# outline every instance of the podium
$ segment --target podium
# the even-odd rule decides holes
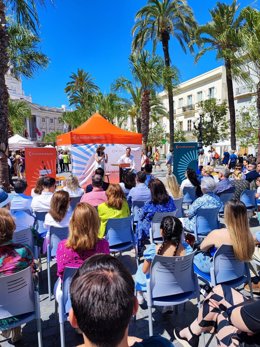
[[[119,167],[119,182],[122,182],[123,180],[124,170],[129,169],[130,169],[130,164],[128,163],[117,163],[115,164],[111,164],[111,166],[114,166]]]

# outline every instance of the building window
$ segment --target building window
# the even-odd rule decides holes
[[[59,124],[62,124],[63,122],[62,118],[60,116],[58,119]]]
[[[53,123],[53,119],[51,117],[50,119],[50,123]]]
[[[42,123],[45,123],[45,118],[41,118]]]
[[[192,105],[192,95],[188,95],[187,98],[187,105],[190,106]]]
[[[187,122],[187,130],[190,132],[192,129],[192,120],[189,119]]]
[[[183,122],[181,120],[179,123],[179,128],[178,126],[179,130],[183,131]]]
[[[183,98],[179,98],[181,99],[178,99],[178,108],[184,107],[183,106]]]
[[[197,92],[197,102],[201,102],[203,98],[202,97],[202,91],[198,91],[200,92]]]
[[[215,98],[215,87],[210,87],[212,88],[209,88],[208,92],[209,90],[209,99]]]

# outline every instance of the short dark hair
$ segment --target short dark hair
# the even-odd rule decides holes
[[[96,173],[93,177],[92,175],[92,186],[95,187],[102,187],[103,180],[101,175],[97,174]]]
[[[130,189],[136,186],[136,174],[133,172],[127,171],[123,176],[123,181],[125,185],[126,190],[127,189]]]
[[[149,174],[152,173],[153,166],[151,165],[153,164],[145,164],[144,168],[145,172]]]
[[[54,178],[50,177],[44,177],[43,182],[42,184],[44,188],[49,188],[53,187],[56,183],[56,180]]]
[[[151,191],[151,201],[155,204],[164,204],[168,203],[169,199],[169,196],[163,183],[163,182],[156,178],[149,182],[149,187]]]
[[[133,312],[135,300],[134,295],[134,282],[132,276],[119,260],[109,255],[98,254],[87,259],[83,265],[78,269],[73,278],[71,283],[70,290],[72,306],[79,328],[90,341],[90,342],[99,347],[115,347],[121,342],[128,326]]]
[[[14,181],[14,191],[19,194],[23,193],[26,190],[27,186],[28,186],[26,181],[22,179],[18,179],[15,183]]]
[[[137,181],[141,183],[144,183],[146,180],[146,173],[143,171],[139,171],[137,174]]]
[[[103,168],[99,167],[101,168],[97,168],[95,171],[95,174],[101,175],[103,179],[104,173],[105,173]]]

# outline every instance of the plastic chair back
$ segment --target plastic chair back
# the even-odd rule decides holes
[[[80,202],[81,198],[81,196],[77,197],[71,197],[70,200],[70,206],[72,211],[75,209],[76,205]]]
[[[178,218],[182,218],[183,216],[183,207],[182,209],[183,199],[184,199],[182,196],[181,198],[175,199],[174,197],[173,201],[174,200],[175,207],[176,205],[176,212],[175,216]]]
[[[18,243],[25,245],[27,245],[32,249],[30,250],[34,251],[34,240],[31,229],[29,228],[21,230],[18,231],[15,231],[13,235],[13,242]]]
[[[50,241],[51,257],[52,257],[56,256],[57,248],[60,241],[68,238],[68,235],[69,231],[68,227],[60,228],[52,226],[50,228]]]
[[[150,273],[150,284],[152,300],[158,300],[161,298],[182,294],[190,292],[197,292],[197,281],[196,276],[193,269],[193,263],[194,253],[191,253],[190,255],[170,257],[156,255],[152,263]]]
[[[246,263],[242,261],[237,260],[234,254],[233,247],[228,245],[222,245],[216,252],[213,259],[213,266],[211,276],[211,280],[213,285],[224,283],[237,280],[238,281],[242,280],[241,283],[244,283],[246,278],[245,275],[247,274]]]
[[[201,208],[197,210],[196,221],[196,225],[195,234],[196,240],[201,234],[201,236],[205,236],[209,234],[212,230],[220,228],[219,227],[219,223],[218,216],[220,207],[216,207],[214,208]]]
[[[184,187],[183,190],[183,203],[186,204],[192,204],[192,202],[196,200],[197,196],[196,195],[196,187]]]
[[[140,209],[144,206],[145,202],[146,201],[142,201],[136,200],[132,202],[132,210],[133,220],[134,222],[138,222],[139,218],[138,220],[138,214]]]
[[[219,197],[222,203],[222,207],[220,208],[219,213],[222,214],[224,213],[224,208],[226,203],[232,199],[234,195],[235,194],[231,192],[227,193],[229,192],[224,192],[220,194]]]
[[[47,231],[46,227],[45,229],[44,226],[45,217],[47,213],[48,212],[35,212],[36,221],[38,225],[38,226],[37,230],[40,235],[43,234],[41,235],[46,235]]]
[[[105,236],[107,240],[109,243],[110,248],[116,249],[120,247],[120,245],[130,243],[130,244],[134,244],[134,238],[132,226],[132,217],[128,217],[124,218],[118,218],[108,219],[106,226],[106,231]]]
[[[2,319],[24,314],[35,311],[34,296],[34,292],[31,267],[27,267],[27,268],[14,274],[0,277],[0,319]]]
[[[256,208],[256,197],[255,199],[256,190],[251,190],[247,189],[242,192],[240,197],[240,201],[244,203],[247,209],[251,209]]]
[[[46,212],[35,212],[35,214],[37,221],[41,221],[44,222],[46,214],[48,213]]]
[[[70,285],[73,277],[78,268],[65,267],[63,277],[62,289],[63,293],[63,301],[64,313],[67,314],[68,314],[71,307],[70,291]]]
[[[151,243],[153,243],[157,239],[162,240],[161,234],[160,231],[160,225],[163,218],[167,216],[175,216],[176,212],[176,210],[172,212],[156,212],[153,217],[151,224]]]

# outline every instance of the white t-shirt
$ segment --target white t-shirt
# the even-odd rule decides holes
[[[180,190],[183,191],[184,187],[193,187],[193,185],[188,178],[187,178],[183,180],[180,187]]]
[[[49,232],[51,226],[57,227],[59,228],[68,227],[71,217],[72,213],[70,209],[69,209],[66,214],[64,218],[59,222],[55,221],[51,215],[52,214],[48,213],[46,214],[44,224],[44,228]]]
[[[73,190],[73,191],[69,189],[69,188],[65,186],[63,189],[64,191],[68,192],[70,197],[81,197],[84,193],[84,189],[83,189],[79,187],[75,190]]]
[[[122,163],[129,164],[130,164],[130,167],[133,171],[135,168],[135,164],[134,157],[135,156],[131,155],[129,157],[128,157],[126,154],[122,155],[118,161],[119,164],[124,164]]]
[[[36,212],[48,212],[50,208],[50,204],[53,194],[52,192],[44,192],[44,191],[40,194],[42,195],[37,195],[33,197],[31,205],[32,210]]]
[[[31,211],[31,208],[32,198],[23,194],[13,193],[13,197],[11,201],[10,209],[13,210],[26,210]]]

